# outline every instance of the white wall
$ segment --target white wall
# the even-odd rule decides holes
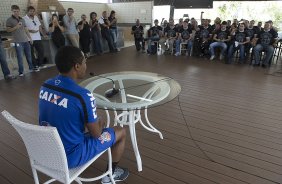
[[[117,3],[107,4],[108,8],[108,11],[114,10],[116,12],[116,16],[118,19],[118,23],[135,23],[136,19],[140,19],[140,22],[143,23],[151,23],[152,21],[152,17],[153,1],[149,2],[137,2],[121,3]]]
[[[6,21],[8,17],[10,17],[12,13],[11,12],[11,5],[18,5],[20,7],[21,11],[21,16],[24,16],[26,14],[26,10],[28,2],[28,0],[0,0],[0,30],[4,30],[6,25]]]
[[[96,12],[98,17],[99,18],[102,14],[103,11],[108,10],[107,8],[107,4],[97,3],[79,2],[62,2],[62,1],[60,2],[66,10],[69,8],[73,8],[74,10],[74,15],[76,19],[76,20],[80,20],[81,15],[84,14],[86,15],[88,20],[89,20],[89,16],[91,12]]]
[[[64,8],[66,9],[70,7],[74,8],[76,19],[80,20],[81,13],[82,14],[86,14],[89,19],[89,14],[93,11],[97,13],[97,14],[99,18],[104,10],[108,11],[108,16],[111,10],[117,11],[116,12],[116,16],[118,20],[118,23],[135,23],[135,21],[138,17],[140,19],[141,23],[150,23],[152,19],[152,14],[153,2],[138,2],[120,3],[116,3],[102,4],[98,3],[78,2],[66,2],[60,1]]]

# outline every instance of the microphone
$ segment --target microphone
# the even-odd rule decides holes
[[[119,93],[120,90],[115,88],[115,83],[113,79],[99,75],[96,75],[92,72],[88,73],[91,75],[89,76],[98,76],[98,77],[107,79],[111,81],[113,85],[113,88],[106,91],[105,93],[105,97],[110,98]]]

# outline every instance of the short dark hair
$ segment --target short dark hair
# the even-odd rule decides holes
[[[19,10],[20,9],[18,5],[12,5],[11,8],[11,10]]]
[[[97,16],[97,13],[95,12],[91,12],[90,14],[90,18],[92,21],[92,16],[95,15]]]
[[[67,11],[74,11],[73,8],[68,8]]]
[[[116,13],[113,9],[110,13],[110,17],[111,16]]]
[[[227,23],[228,22],[224,21],[220,24],[225,25],[227,25]]]
[[[32,6],[28,6],[27,9],[27,11],[34,10],[36,9]]]
[[[55,57],[55,61],[56,65],[57,68],[60,73],[67,73],[71,71],[72,67],[74,67],[77,63],[81,64],[83,60],[84,55],[83,57],[82,51],[78,48],[73,46],[64,46],[59,49]]]

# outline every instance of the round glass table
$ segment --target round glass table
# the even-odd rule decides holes
[[[134,71],[123,71],[125,72],[108,73],[94,76],[80,83],[80,85],[92,92],[96,100],[97,108],[105,110],[107,115],[107,123],[110,124],[110,116],[108,111],[110,110],[114,112],[114,125],[128,125],[134,152],[137,162],[138,171],[142,171],[142,163],[138,148],[135,128],[135,124],[139,122],[145,129],[151,132],[158,133],[161,139],[163,139],[162,133],[158,130],[150,123],[147,112],[149,108],[159,106],[169,102],[179,95],[181,88],[178,82],[171,78],[159,74],[153,73]],[[142,120],[141,111],[145,111],[143,113],[145,121]]]

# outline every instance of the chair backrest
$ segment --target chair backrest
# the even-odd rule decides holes
[[[3,111],[2,114],[8,121],[17,131],[20,135],[27,149],[28,154],[31,162],[32,167],[33,167],[48,175],[48,173],[57,173],[58,177],[64,179],[68,178],[69,176],[68,168],[67,164],[67,160],[65,152],[63,145],[56,128],[54,127],[48,127],[36,125],[25,123],[19,120],[14,117],[7,111]],[[42,168],[44,169],[37,169]]]

